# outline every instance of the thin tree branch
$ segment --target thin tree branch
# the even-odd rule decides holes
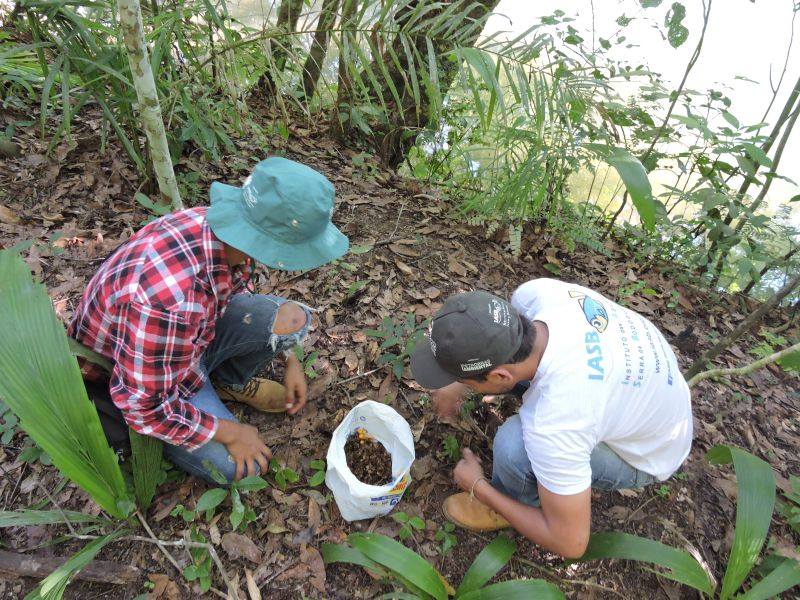
[[[751,373],[767,365],[775,362],[787,356],[796,352],[800,352],[800,341],[796,344],[744,366],[735,368],[725,368],[713,369],[699,373],[691,378],[687,383],[690,388],[694,386],[701,381],[708,379],[717,379],[721,377],[743,376]]]

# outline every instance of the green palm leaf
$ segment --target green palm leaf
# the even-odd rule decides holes
[[[44,579],[37,588],[25,596],[25,600],[60,600],[66,587],[77,572],[89,564],[101,549],[108,543],[125,534],[127,530],[121,530],[92,541],[69,559]]]
[[[53,462],[66,476],[88,492],[101,507],[114,516],[124,518],[133,508],[115,455],[107,443],[95,408],[88,399],[77,363],[70,352],[65,331],[53,312],[50,299],[42,285],[33,281],[26,265],[15,252],[0,250],[0,328],[5,339],[0,346],[0,397],[17,415],[23,428],[34,441],[51,456]]]
[[[499,535],[479,553],[465,574],[457,590],[456,595],[458,597],[478,589],[484,585],[501,569],[506,565],[516,550],[516,543],[504,536]]]
[[[720,445],[712,448],[707,454],[707,459],[713,464],[727,464],[733,462],[737,478],[737,509],[734,538],[720,594],[720,600],[728,599],[738,590],[757,560],[766,538],[770,524],[775,502],[775,481],[771,466],[759,458],[741,449],[731,446]]]
[[[766,600],[777,596],[783,592],[795,586],[800,585],[800,564],[795,560],[787,559],[745,593],[739,596],[736,600]]]
[[[63,524],[66,518],[71,523],[110,523],[102,517],[74,511],[61,511],[55,510],[51,511],[41,510],[21,510],[19,511],[0,511],[0,528],[34,525],[57,524]]]
[[[562,600],[566,597],[555,585],[543,580],[514,580],[499,583],[461,595],[456,596],[459,600]]]
[[[685,551],[670,547],[656,541],[621,532],[605,532],[591,535],[587,550],[579,560],[584,561],[605,558],[625,559],[652,563],[664,568],[666,572],[657,572],[657,574],[699,590],[710,596],[715,586],[701,564]]]

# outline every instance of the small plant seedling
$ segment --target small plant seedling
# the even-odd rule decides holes
[[[231,513],[229,518],[233,529],[244,531],[248,524],[256,520],[257,516],[252,508],[244,504],[241,497],[251,492],[261,490],[269,486],[268,482],[259,476],[252,475],[230,484]],[[208,490],[198,501],[196,512],[205,512],[207,521],[213,519],[213,510],[225,499],[228,490],[220,488],[219,490]],[[221,485],[229,484],[223,475],[218,471],[210,461],[203,461],[204,465],[209,471],[211,478]]]
[[[197,515],[198,511],[186,509],[182,504],[177,504],[170,513],[170,516],[178,516],[182,517],[185,523],[190,523],[194,521]]]
[[[193,581],[197,580],[200,588],[203,593],[207,592],[210,588],[212,582],[211,577],[213,565],[213,560],[210,554],[206,548],[198,547],[190,547],[189,552],[193,563],[184,568],[183,574],[187,581]],[[190,535],[190,539],[196,542],[205,543],[206,539],[196,526],[192,525]]]
[[[417,327],[414,313],[409,312],[403,320],[397,323],[388,316],[383,319],[378,329],[368,329],[363,331],[365,335],[382,340],[379,347],[382,353],[378,360],[378,364],[390,364],[397,379],[401,378],[407,361],[415,346],[424,336],[428,324],[427,320]]]
[[[451,460],[456,461],[460,458],[460,446],[458,441],[453,435],[449,435],[442,441],[443,448],[445,453]]]
[[[661,484],[656,490],[656,492],[660,497],[665,498],[669,497],[670,493],[670,486],[666,484]]]
[[[403,541],[410,537],[413,537],[414,530],[423,531],[425,527],[424,520],[416,516],[411,517],[406,512],[398,512],[392,515],[392,519],[402,525],[398,533],[399,540]]]
[[[314,472],[308,481],[309,485],[313,487],[317,487],[323,483],[325,479],[326,469],[326,464],[325,460],[318,459],[310,462],[309,465]]]
[[[435,533],[435,540],[441,542],[440,552],[444,557],[457,543],[457,538],[454,533],[455,525],[451,522],[447,522]]]
[[[294,351],[295,355],[302,366],[304,374],[310,379],[315,379],[318,375],[318,374],[313,367],[318,355],[318,351],[313,351],[306,356],[302,346],[299,344],[295,346]]]
[[[13,411],[0,401],[0,444],[5,445],[9,443],[16,432],[19,420]]]
[[[791,528],[800,534],[800,477],[794,476],[790,476],[790,480],[791,492],[784,492],[783,495],[788,501],[779,503],[778,507],[780,514],[784,517]]]
[[[287,484],[299,482],[299,475],[291,468],[281,466],[274,457],[270,462],[270,471],[276,482],[279,488],[283,491],[286,489]]]

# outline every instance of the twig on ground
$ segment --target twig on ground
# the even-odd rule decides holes
[[[688,380],[688,386],[691,388],[701,381],[708,379],[717,379],[721,377],[740,376],[749,374],[767,365],[775,362],[787,356],[796,352],[800,352],[800,342],[772,354],[747,365],[736,368],[721,368],[713,369],[698,373]]]
[[[294,565],[298,560],[290,560],[286,564],[271,575],[259,586],[262,588],[284,572]]]
[[[384,368],[387,365],[383,365],[376,368],[343,380],[338,381],[333,383],[331,387],[343,384],[372,374]]]
[[[65,523],[71,534],[76,535],[77,533],[62,508],[59,504],[43,484],[39,480],[38,485],[44,492],[50,501],[56,508],[61,515]]]

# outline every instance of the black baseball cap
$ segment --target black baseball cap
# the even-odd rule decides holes
[[[460,379],[473,378],[509,361],[520,347],[523,337],[523,328],[519,314],[508,302],[487,292],[476,291],[458,294],[448,298],[433,319],[430,327],[428,339],[417,344],[411,356],[411,368],[413,376],[421,386],[431,389],[440,389]]]

